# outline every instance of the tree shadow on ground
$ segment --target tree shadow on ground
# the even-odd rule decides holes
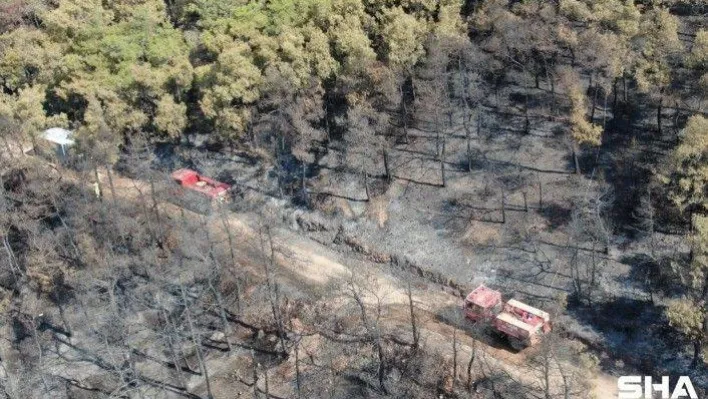
[[[652,165],[656,165],[657,160],[670,150],[670,129],[667,123],[661,137],[655,127],[642,122],[654,117],[650,109],[619,103],[613,111],[614,116],[606,121],[606,127],[602,139],[602,144],[598,151],[586,154],[587,161],[597,166],[605,180],[612,188],[615,198],[609,212],[616,225],[622,227],[622,232],[631,236],[637,221],[636,215],[641,205],[641,199],[647,192],[647,188],[653,179]],[[641,99],[632,99],[632,104],[639,104]]]
[[[545,203],[538,213],[545,218],[548,223],[549,230],[555,230],[566,225],[570,221],[572,212],[570,206],[561,204],[556,202]]]
[[[611,353],[613,358],[622,360],[624,364],[635,368],[646,375],[655,375],[662,355],[667,349],[666,325],[660,309],[647,300],[623,297],[616,297],[600,303],[596,303],[591,307],[581,306],[573,302],[569,302],[569,312],[580,321],[593,326],[602,337],[601,348]]]
[[[670,272],[672,269],[671,262],[689,262],[688,254],[678,254],[677,260],[677,254],[663,255],[654,258],[644,253],[634,253],[620,257],[620,262],[631,267],[629,274],[623,278],[625,283],[641,285],[642,289],[655,293],[661,293],[666,296],[680,296],[685,291],[676,275]]]

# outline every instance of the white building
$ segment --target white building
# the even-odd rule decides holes
[[[61,128],[50,128],[42,133],[41,137],[45,140],[53,144],[55,148],[56,155],[61,159],[65,158],[67,157],[69,148],[75,144],[75,142],[72,138],[74,132]]]

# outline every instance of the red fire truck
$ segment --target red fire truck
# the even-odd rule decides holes
[[[202,213],[209,213],[214,203],[222,203],[228,201],[229,195],[230,185],[215,180],[204,176],[193,170],[189,169],[180,169],[172,173],[173,180],[181,186],[181,190],[175,190],[171,195],[171,200],[176,201],[178,204]]]
[[[518,350],[537,344],[544,333],[550,332],[552,327],[549,314],[512,298],[502,305],[502,296],[500,292],[489,288],[484,285],[481,285],[467,295],[464,302],[463,309],[465,316],[472,321],[486,323],[498,333],[507,337],[512,347]]]

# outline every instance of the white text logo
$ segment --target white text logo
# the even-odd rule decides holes
[[[659,394],[661,399],[677,399],[682,398],[699,399],[689,377],[685,376],[680,376],[672,390],[670,386],[670,378],[667,376],[663,376],[660,383],[654,383],[651,376],[621,376],[618,381],[619,399],[631,399],[654,398],[655,394]]]

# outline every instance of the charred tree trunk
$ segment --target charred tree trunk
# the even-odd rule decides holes
[[[678,127],[680,123],[678,123],[681,113],[678,100],[675,100],[675,109],[673,125],[674,129],[674,137],[676,140],[676,145],[678,145],[679,141],[679,133],[680,131]]]
[[[114,184],[113,177],[111,169],[113,169],[109,166],[105,166],[106,170],[109,184],[109,190],[110,188],[113,203],[114,207],[117,203],[117,198]]]
[[[241,285],[241,279],[236,270],[237,264],[235,254],[235,246],[233,234],[230,227],[226,213],[222,209],[221,215],[221,219],[223,227],[227,236],[227,241],[229,246],[229,250],[230,258],[231,263],[228,269],[234,274],[236,301],[236,311],[239,316],[241,316],[241,300],[242,302],[241,294],[242,290]]]
[[[39,155],[38,150],[38,146],[36,138],[34,134],[30,134],[30,137],[33,148],[32,151],[33,151],[33,155],[37,156]],[[18,140],[18,142],[21,142],[21,140]],[[21,143],[20,146],[21,148]]]
[[[167,339],[168,347],[174,366],[177,377],[178,382],[182,388],[186,391],[187,387],[186,379],[182,367],[182,363],[179,358],[177,349],[176,349],[178,345],[176,344],[174,339],[176,332],[176,330],[170,320],[166,310],[162,307],[161,312],[163,317],[165,321],[165,324],[170,330],[167,335]]]
[[[219,316],[221,320],[224,337],[229,353],[233,353],[233,349],[230,338],[231,334],[231,327],[226,313],[225,306],[220,293],[213,283],[213,281],[209,278],[209,287],[212,292],[218,308]]]
[[[578,299],[583,297],[583,292],[582,277],[580,276],[579,265],[578,266],[579,261],[578,257],[579,253],[579,249],[575,248],[569,262],[574,291]]]
[[[472,171],[472,163],[471,142],[471,138],[470,129],[466,127],[466,144],[467,162],[467,166],[468,172]]]
[[[296,383],[296,390],[297,398],[299,399],[302,397],[301,388],[301,374],[299,362],[299,352],[300,338],[298,338],[295,343],[294,351],[295,361]]]
[[[443,137],[442,145],[442,149],[440,159],[441,171],[442,183],[442,187],[446,187],[446,171],[445,167],[446,149],[446,141]]]
[[[694,354],[692,362],[692,368],[697,368],[700,363],[700,356],[702,351],[703,345],[708,336],[708,275],[706,275],[703,282],[703,286],[701,292],[700,301],[704,309],[704,314],[702,323],[701,328],[702,335],[694,343]]]
[[[503,187],[502,186],[501,195],[501,210],[502,220],[502,224],[504,224],[506,223],[506,219],[505,200],[505,192]]]
[[[407,293],[410,313],[412,334],[413,338],[413,342],[412,346],[414,350],[417,350],[419,346],[419,334],[417,324],[417,319],[415,315],[415,310],[412,295],[412,290],[410,278],[407,283]]]
[[[702,351],[702,340],[698,339],[696,339],[693,343],[693,356],[691,364],[691,368],[693,369],[697,369],[700,364],[700,360]]]
[[[436,150],[435,154],[437,158],[440,154],[440,149],[441,127],[442,123],[441,120],[441,116],[440,105],[435,107],[433,119],[433,125],[434,125],[433,129],[435,133]]]
[[[308,197],[308,195],[306,185],[306,166],[304,162],[302,163],[301,178],[301,188],[304,201],[307,203]]]
[[[461,76],[463,90],[462,97],[464,109],[463,121],[463,125],[466,135],[468,173],[472,171],[472,160],[471,145],[472,127],[470,126],[472,117],[470,101],[468,96],[469,92],[469,86],[470,84],[467,69],[463,61],[463,56],[458,57],[458,64],[459,76]],[[478,115],[477,124],[477,137],[479,137],[479,121],[480,115]]]
[[[535,89],[540,89],[540,72],[536,71],[534,74],[535,85]]]
[[[571,146],[572,154],[573,159],[575,167],[575,174],[580,175],[582,174],[580,166],[580,164],[578,152],[578,147],[577,145],[574,141]]]
[[[531,126],[529,112],[529,105],[530,101],[529,98],[529,94],[528,91],[525,95],[524,110],[524,118],[525,116],[524,125],[524,134],[530,134],[531,130]]]
[[[589,280],[587,290],[587,298],[586,298],[588,306],[592,306],[593,299],[593,295],[596,284],[597,269],[598,265],[597,263],[596,248],[596,243],[593,239],[591,254],[591,266]]]
[[[593,91],[593,93],[591,105],[591,109],[590,122],[594,124],[597,101],[597,97],[599,90],[597,83],[596,82],[595,86],[591,86]]]
[[[265,399],[270,399],[269,386],[269,382],[268,371],[266,367],[261,366],[263,372],[264,380],[264,387]]]
[[[155,186],[154,177],[151,175],[149,179],[150,187],[150,192],[152,203],[152,208],[156,218],[157,225],[161,227],[161,217],[158,205],[158,201],[157,194]]]
[[[401,117],[404,134],[404,141],[407,145],[409,143],[408,126],[408,113],[404,88],[404,82],[399,87],[401,106],[400,113],[401,111]]]
[[[453,339],[452,343],[453,347],[452,372],[452,387],[454,392],[454,390],[457,378],[458,359],[457,336],[457,330],[455,327],[453,330]]]
[[[609,93],[605,92],[604,95],[603,117],[603,134],[606,130],[607,116],[608,110],[607,106],[608,94]]]
[[[253,398],[255,399],[259,399],[258,380],[259,382],[258,369],[259,365],[256,361],[254,352],[252,349],[251,354],[251,356],[253,376]]]
[[[571,68],[575,68],[576,62],[576,56],[575,52],[571,47],[569,50],[571,61]]]
[[[657,119],[657,123],[658,135],[661,136],[662,134],[662,121],[663,101],[663,94],[660,94],[660,96],[657,108],[657,113],[656,117]],[[663,88],[662,91],[663,93]]]
[[[385,385],[385,356],[381,342],[380,337],[376,337],[376,344],[378,360],[378,367],[377,374],[380,390],[386,395],[388,395],[388,391]]]
[[[210,378],[208,373],[208,369],[202,354],[201,343],[199,339],[197,339],[197,335],[195,331],[195,326],[192,319],[188,301],[184,286],[180,284],[180,289],[181,297],[185,307],[185,313],[192,343],[194,345],[200,369],[205,381],[205,385],[207,392],[207,398],[212,399],[214,398],[211,388]]]
[[[325,124],[325,130],[326,136],[325,138],[327,143],[330,143],[331,139],[331,130],[329,108],[329,100],[325,101],[325,118],[324,116]]]
[[[548,60],[544,57],[543,59],[544,63],[544,69],[547,81],[550,87],[551,93],[551,111],[554,116],[557,112],[556,96],[555,89],[555,84],[554,79],[550,72],[550,68],[548,64]]]
[[[470,390],[471,392],[472,386],[472,370],[473,364],[475,360],[476,354],[476,339],[474,339],[472,344],[470,360],[468,361],[467,368],[467,378],[466,387],[469,393]]]
[[[273,141],[273,150],[276,163],[277,185],[279,196],[279,198],[283,198],[284,194],[283,191],[282,174],[282,163],[280,157],[280,152],[277,141]]]
[[[261,235],[261,250],[264,255],[267,254],[264,260],[264,266],[266,278],[266,283],[272,314],[278,330],[278,336],[281,347],[282,353],[285,353],[286,349],[285,342],[285,330],[284,323],[280,306],[279,288],[278,284],[274,279],[272,270],[275,266],[275,249],[272,232],[270,226],[265,226],[265,232],[268,243],[268,248],[266,249],[263,237]]]
[[[391,182],[392,178],[390,170],[389,159],[388,151],[385,148],[382,150],[383,154],[383,158],[386,178],[389,183]],[[368,199],[368,195],[367,193],[367,197]]]

